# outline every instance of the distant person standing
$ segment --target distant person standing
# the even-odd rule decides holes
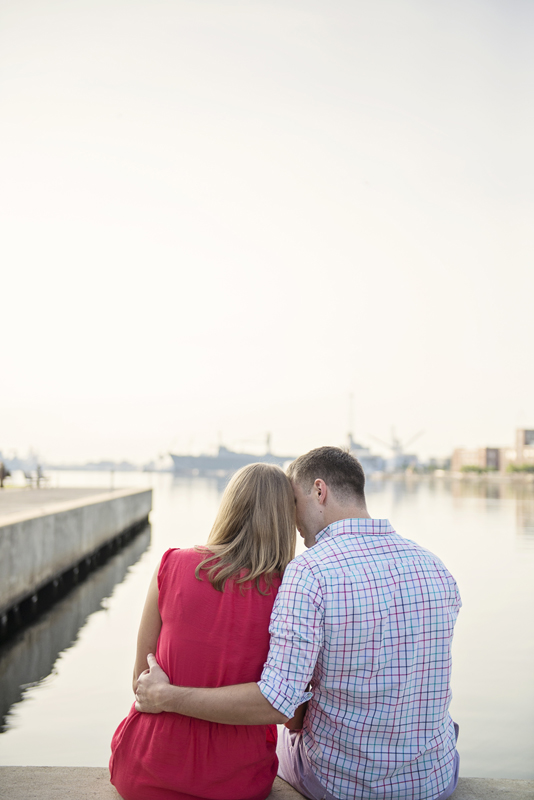
[[[459,757],[456,748],[458,728],[449,715],[452,633],[461,602],[455,581],[438,557],[397,534],[387,519],[371,519],[365,502],[363,469],[357,460],[339,448],[321,447],[295,460],[287,470],[295,496],[297,527],[308,550],[289,563],[272,612],[270,628],[271,640],[267,660],[259,682],[212,689],[174,687],[151,656],[151,670],[139,678],[136,709],[150,713],[171,712],[226,724],[288,723],[278,743],[279,775],[312,800],[444,800],[452,794],[458,781]]]
[[[4,488],[4,481],[6,477],[10,477],[11,473],[9,471],[6,467],[3,461],[0,461],[0,488]]]

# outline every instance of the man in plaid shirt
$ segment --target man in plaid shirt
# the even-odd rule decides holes
[[[287,470],[295,492],[297,527],[308,549],[287,567],[271,616],[271,648],[259,683],[212,689],[192,689],[170,686],[152,656],[150,672],[139,680],[137,710],[156,713],[163,710],[230,724],[288,723],[278,743],[279,774],[310,800],[376,800],[446,800],[457,786],[459,759],[456,747],[458,729],[449,714],[452,632],[461,602],[455,581],[437,557],[396,533],[387,520],[371,519],[365,505],[363,469],[356,459],[338,448],[322,447],[296,459]]]

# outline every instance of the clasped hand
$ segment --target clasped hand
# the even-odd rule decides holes
[[[163,697],[165,687],[170,685],[169,678],[158,664],[154,655],[150,653],[147,657],[148,669],[141,673],[137,682],[135,694],[135,709],[140,712],[156,714],[163,712]]]

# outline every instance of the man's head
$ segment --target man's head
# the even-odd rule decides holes
[[[361,464],[349,453],[337,447],[320,447],[298,458],[289,465],[287,472],[293,487],[296,505],[297,527],[307,547],[313,546],[317,533],[336,520],[347,518],[362,517],[368,518],[364,493],[365,477]]]

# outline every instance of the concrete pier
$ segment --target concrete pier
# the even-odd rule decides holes
[[[59,654],[75,642],[81,629],[90,615],[102,608],[102,601],[111,595],[115,587],[124,580],[131,565],[136,563],[150,544],[151,529],[147,526],[101,566],[86,580],[71,588],[66,602],[57,602],[47,611],[3,645],[0,651],[0,725],[4,720],[11,707],[22,699],[26,687],[41,681],[51,673]],[[0,749],[2,736],[0,733]]]
[[[67,767],[0,767],[0,800],[90,800],[119,800],[119,795],[109,782],[109,774],[107,768]],[[534,781],[474,778],[460,778],[456,792],[451,796],[452,800],[534,800]],[[268,800],[301,800],[303,796],[281,779],[277,777]]]
[[[5,626],[9,614],[25,603],[38,601],[39,594],[49,589],[70,571],[76,572],[89,565],[94,555],[119,536],[146,523],[152,504],[152,490],[134,491],[130,489],[109,491],[85,489],[4,490],[0,496],[0,618]]]

